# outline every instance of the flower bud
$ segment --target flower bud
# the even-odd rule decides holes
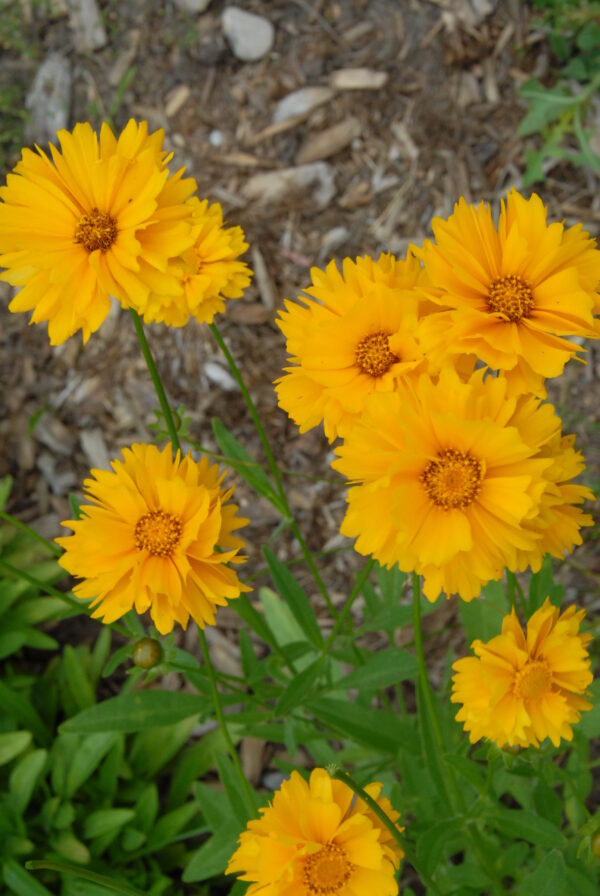
[[[163,655],[161,644],[155,639],[146,637],[139,640],[133,647],[132,656],[134,664],[139,667],[145,669],[150,669],[156,666],[162,661]]]

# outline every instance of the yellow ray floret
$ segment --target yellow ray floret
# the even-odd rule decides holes
[[[56,540],[66,551],[58,562],[73,575],[82,580],[73,590],[77,597],[90,600],[96,617],[107,623],[114,622],[134,607],[139,614],[149,610],[160,634],[170,633],[176,621],[185,628],[190,616],[202,627],[214,623],[216,609],[250,589],[241,583],[229,564],[243,562],[243,541],[233,533],[249,521],[237,516],[237,507],[229,501],[234,488],[224,488],[218,466],[209,464],[206,458],[196,463],[189,454],[182,460],[178,452],[174,459],[169,446],[160,451],[155,445],[136,444],[123,450],[123,460],[112,461],[112,471],[92,470],[92,477],[83,483],[89,503],[83,504],[81,520],[63,522],[74,534]]]
[[[471,353],[493,368],[504,371],[515,391],[544,393],[544,378],[560,376],[567,361],[582,351],[580,346],[564,337],[573,336],[597,338],[599,331],[593,312],[599,310],[600,255],[595,242],[579,225],[566,229],[562,223],[547,223],[547,210],[536,193],[527,200],[513,189],[502,204],[498,226],[494,222],[491,210],[484,202],[474,207],[461,198],[448,221],[436,217],[432,224],[436,242],[427,241],[420,252],[430,284],[429,297],[445,308],[428,319],[422,337],[423,346],[440,362],[448,355]]]
[[[506,378],[486,376],[479,370],[464,383],[455,370],[443,369],[436,383],[426,373],[415,383],[401,383],[395,392],[374,394],[366,400],[364,411],[336,452],[339,456],[333,465],[349,479],[348,508],[340,532],[356,539],[355,548],[361,554],[371,554],[385,566],[399,565],[401,569],[424,575],[424,593],[432,601],[442,592],[469,600],[478,595],[483,584],[501,577],[505,567],[515,570],[528,562],[538,563],[541,542],[549,550],[548,524],[572,497],[566,491],[557,497],[557,479],[570,473],[555,473],[555,460],[545,447],[560,431],[560,422],[551,408],[532,398],[524,413],[519,401],[510,395]],[[565,551],[576,542],[572,528],[554,529],[554,536]],[[571,527],[586,523],[575,515],[568,520]],[[575,496],[575,504],[587,496],[587,489]]]
[[[592,680],[587,646],[592,636],[578,632],[585,612],[572,606],[562,613],[547,598],[544,604],[529,620],[524,633],[514,611],[504,618],[501,634],[486,643],[476,640],[471,646],[476,656],[463,658],[454,663],[452,702],[462,704],[455,718],[463,724],[472,743],[484,738],[497,742],[497,746],[537,746],[548,737],[556,748],[562,739],[572,740],[572,725],[578,722],[582,711],[591,710],[592,704],[583,697]]]
[[[111,294],[125,306],[143,308],[152,295],[180,296],[184,290],[170,263],[193,244],[191,207],[185,202],[197,187],[193,179],[184,179],[182,170],[170,177],[167,154],[162,149],[163,131],[148,134],[147,123],[130,121],[117,139],[105,123],[98,136],[87,123],[77,124],[72,132],[62,130],[57,134],[61,150],[51,145],[49,156],[38,148],[36,152],[27,149],[0,193],[0,265],[6,269],[1,278],[20,289],[10,306],[11,311],[33,311],[31,323],[47,321],[51,344],[60,344],[80,329],[84,343],[108,315]]]
[[[344,260],[341,274],[332,260],[325,271],[315,268],[311,270],[312,284],[306,291],[311,298],[299,297],[302,304],[287,301],[277,322],[286,338],[290,364],[276,384],[279,404],[304,432],[323,422],[325,433],[329,441],[346,434],[355,418],[360,414],[366,397],[373,392],[392,391],[398,381],[426,368],[427,361],[419,345],[418,326],[426,304],[415,289],[422,281],[422,265],[411,255],[404,261],[383,253],[377,261],[368,257]]]
[[[332,779],[324,769],[314,769],[308,783],[295,770],[282,785],[267,808],[261,809],[261,819],[250,821],[228,866],[227,873],[239,873],[242,880],[250,882],[247,896],[322,896],[329,893],[338,896],[394,896],[398,890],[395,874],[403,854],[393,836],[361,799],[355,799],[353,792],[345,783]],[[373,783],[364,788],[395,824],[399,816],[387,799],[380,796],[381,784]]]

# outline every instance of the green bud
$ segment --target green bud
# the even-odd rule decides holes
[[[139,667],[145,669],[150,669],[156,666],[162,661],[163,655],[161,644],[155,639],[146,637],[139,640],[133,647],[132,656],[134,664]]]

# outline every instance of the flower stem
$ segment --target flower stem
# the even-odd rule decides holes
[[[50,551],[58,557],[62,555],[63,551],[57,544],[47,539],[30,526],[8,513],[0,511],[0,519],[4,520],[16,528],[26,533],[41,543]]]
[[[427,887],[429,892],[435,896],[440,896],[440,892],[432,881],[419,866],[411,849],[406,842],[397,826],[370,795],[350,776],[345,772],[339,769],[329,769],[332,778],[342,781],[362,800],[392,835],[408,861],[416,871],[422,881]]]
[[[340,630],[343,626],[350,612],[352,605],[360,593],[365,582],[369,575],[374,564],[374,560],[371,556],[357,578],[354,586],[344,606],[338,616],[330,634],[322,648],[322,656],[325,656]]]
[[[32,871],[41,870],[48,870],[57,872],[61,874],[70,874],[81,879],[98,884],[107,889],[125,896],[144,896],[141,891],[127,884],[78,866],[73,866],[60,862],[41,860],[33,860],[26,863],[25,868]]]
[[[216,685],[216,677],[205,635],[202,629],[198,628],[199,636],[205,664],[210,684],[214,708],[218,723],[232,760],[235,769],[251,816],[255,816],[257,811],[250,786],[244,774],[223,713],[219,692]],[[170,438],[174,452],[181,451],[179,439],[172,412],[159,373],[144,332],[142,323],[136,312],[130,309],[131,314],[143,355],[153,382]]]
[[[527,618],[527,608],[524,594],[520,584],[515,574],[507,569],[506,572],[506,589],[509,601],[513,610],[517,613],[516,602],[516,595],[518,595],[521,608],[525,618]]]
[[[290,527],[299,544],[307,564],[332,616],[337,618],[337,613],[324,582],[313,559],[312,554],[301,533],[290,508],[282,484],[280,472],[267,436],[254,403],[246,386],[240,371],[233,357],[215,324],[210,324],[209,327],[216,341],[226,360],[231,372],[239,387],[263,447],[269,468],[284,511],[289,521]]]
[[[144,358],[152,380],[174,451],[176,452],[181,450],[179,439],[172,411],[167,398],[162,381],[144,331],[142,322],[138,314],[133,309],[129,309]]]
[[[242,768],[239,757],[234,745],[224,716],[216,681],[216,677],[204,631],[198,628],[201,647],[205,664],[218,723],[229,753],[239,778],[250,817],[256,816],[257,810],[252,790]]]
[[[447,799],[455,814],[463,816],[468,821],[466,805],[455,775],[454,768],[446,761],[444,739],[442,730],[435,705],[432,691],[427,672],[423,646],[420,603],[420,580],[418,574],[413,573],[413,607],[414,637],[419,673],[419,681],[425,704],[423,708],[428,717],[437,752],[435,759],[440,767],[442,782],[449,782],[446,791]],[[505,892],[494,871],[489,867],[480,831],[465,824],[465,834],[482,868],[489,877],[493,892],[499,896]]]

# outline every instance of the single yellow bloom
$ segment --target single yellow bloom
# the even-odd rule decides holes
[[[61,523],[74,531],[73,535],[56,539],[66,552],[58,562],[74,576],[84,580],[74,587],[76,597],[89,600],[96,609],[92,615],[107,623],[115,621],[133,608],[140,614],[148,610],[160,634],[170,633],[176,621],[185,628],[190,615],[201,628],[214,622],[217,607],[251,589],[241,583],[228,563],[242,563],[246,558],[238,554],[245,544],[232,533],[249,521],[237,516],[238,507],[229,501],[234,489],[223,487],[219,469],[205,458],[196,463],[189,454],[182,460],[178,452],[174,459],[169,445],[161,451],[154,445],[136,444],[123,450],[123,460],[112,461],[113,471],[91,470],[92,478],[83,482],[89,504],[82,505],[82,519]]]
[[[424,594],[433,601],[443,592],[470,600],[478,595],[483,584],[501,577],[505,567],[515,571],[525,557],[536,557],[537,543],[542,541],[544,524],[539,524],[545,494],[554,488],[553,460],[540,449],[561,426],[553,411],[535,400],[527,406],[527,414],[517,413],[518,399],[509,395],[507,380],[477,371],[464,383],[456,371],[446,367],[436,383],[424,373],[416,383],[400,383],[394,393],[378,393],[367,398],[364,412],[335,453],[340,456],[332,465],[350,480],[347,512],[340,532],[356,539],[355,548],[360,554],[372,554],[380,563],[424,575]]]
[[[99,328],[109,312],[111,294],[125,306],[143,308],[151,294],[181,295],[183,290],[178,278],[168,270],[170,260],[192,246],[191,208],[184,202],[196,188],[195,180],[182,178],[183,169],[171,177],[166,164],[170,158],[162,149],[163,131],[148,134],[147,123],[130,121],[117,139],[107,124],[102,125],[99,138],[88,123],[77,124],[72,133],[62,129],[58,134],[61,151],[50,145],[51,159],[41,150],[23,150],[22,158],[0,192],[0,266],[9,269],[0,277],[20,289],[9,306],[12,311],[33,311],[31,323],[47,321],[51,345],[57,345],[81,329],[84,342]]]
[[[332,896],[396,896],[399,889],[394,876],[404,854],[389,831],[344,782],[332,779],[324,769],[314,769],[308,783],[295,770],[282,785],[267,808],[260,809],[262,818],[250,821],[228,866],[227,873],[240,873],[241,879],[250,883],[247,896]],[[395,824],[399,816],[387,798],[380,797],[382,784],[373,783],[364,788]]]
[[[505,372],[515,392],[534,392],[544,395],[544,378],[560,376],[567,361],[583,350],[564,336],[598,337],[598,324],[593,315],[599,309],[600,255],[595,242],[579,225],[566,229],[562,223],[547,224],[547,210],[536,193],[527,200],[513,189],[502,204],[499,221],[496,228],[490,207],[482,202],[476,208],[461,198],[448,220],[435,218],[432,225],[436,242],[427,241],[420,252],[431,287],[427,292],[428,297],[445,308],[440,313],[429,317],[424,326],[422,345],[440,362],[449,355],[472,353],[492,368]]]
[[[221,206],[217,203],[209,205],[207,200],[200,201],[195,196],[187,202],[192,214],[192,225],[193,245],[176,260],[176,272],[183,289],[183,295],[170,296],[154,294],[143,307],[138,308],[147,323],[159,322],[178,327],[186,325],[191,315],[200,323],[211,323],[215,315],[224,311],[226,299],[239,299],[251,281],[252,272],[248,265],[238,259],[248,248],[242,228],[238,226],[227,228],[223,226],[223,216]]]
[[[425,303],[415,289],[423,278],[421,265],[411,254],[405,261],[383,253],[377,261],[368,257],[344,260],[341,274],[333,260],[324,272],[316,267],[311,270],[312,286],[305,290],[312,298],[299,297],[301,304],[287,301],[277,323],[286,337],[291,366],[285,368],[285,375],[275,382],[279,404],[304,432],[323,422],[326,437],[331,441],[346,434],[362,410],[366,397],[373,392],[392,391],[400,380],[426,368],[427,363],[418,341],[418,325]]]
[[[502,633],[485,644],[477,639],[471,646],[477,656],[462,658],[454,663],[452,702],[463,704],[455,718],[463,724],[472,743],[484,738],[494,741],[500,746],[537,747],[547,736],[556,748],[562,739],[572,740],[572,725],[578,722],[581,712],[592,709],[592,705],[582,696],[593,680],[587,647],[592,635],[578,633],[585,611],[571,606],[562,613],[547,598],[543,606],[529,619],[525,634],[514,611],[503,619]]]

